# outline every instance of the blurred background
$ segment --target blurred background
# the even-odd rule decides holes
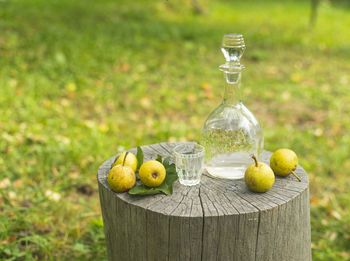
[[[301,164],[309,173],[310,185],[313,260],[350,260],[350,120],[350,74],[350,2],[337,0],[234,1],[186,0],[129,1],[11,0],[0,0],[0,260],[107,260],[97,188],[96,175],[98,165],[116,153],[135,146],[168,141],[198,141],[203,122],[211,111],[222,101],[224,78],[217,66],[225,62],[219,47],[224,33],[244,33],[247,48],[242,60],[247,69],[243,73],[242,91],[243,101],[262,123],[265,137],[265,149],[272,151],[281,147],[290,147],[298,153]]]

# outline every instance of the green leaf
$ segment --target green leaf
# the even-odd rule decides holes
[[[161,163],[162,163],[162,156],[161,155],[157,155],[157,156],[156,160]]]
[[[102,227],[103,229],[103,222],[102,218],[98,218],[100,219],[90,219],[90,221],[89,221],[92,225],[98,227]]]
[[[163,182],[160,186],[153,188],[148,187],[143,184],[138,185],[129,190],[129,192],[128,193],[132,195],[153,195],[163,193],[167,195],[171,194],[171,192],[166,182]]]
[[[141,185],[138,185],[129,190],[128,193],[132,195],[153,195],[161,193],[161,191],[157,188],[152,188],[148,187],[143,184],[139,184]]]
[[[175,167],[174,168],[170,167],[167,169],[166,170],[167,174],[165,180],[167,183],[168,184],[172,185],[178,178],[178,175],[177,175]]]
[[[143,163],[144,159],[144,155],[142,150],[140,146],[138,146],[137,149],[137,154],[136,156],[138,163],[137,169],[141,168],[140,167]]]
[[[169,156],[167,157],[163,160],[163,164],[164,166],[169,165],[170,157]]]
[[[173,192],[173,184],[178,178],[178,176],[176,170],[175,164],[169,164],[169,158],[166,165],[165,163],[164,165],[166,169],[166,176],[165,181],[169,188],[170,194],[174,193]],[[166,162],[166,160],[163,161]]]
[[[156,188],[158,189],[162,192],[167,195],[172,194],[172,188],[171,191],[167,183],[166,182],[165,180],[161,185]]]

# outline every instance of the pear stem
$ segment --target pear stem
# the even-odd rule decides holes
[[[254,156],[256,155],[252,155],[252,157],[255,162],[255,166],[258,167],[258,162],[256,157]]]
[[[124,166],[127,156],[129,152],[126,152],[123,162],[122,166],[123,165]]]
[[[293,170],[291,172],[299,181],[300,183],[301,181],[300,177],[297,176]]]

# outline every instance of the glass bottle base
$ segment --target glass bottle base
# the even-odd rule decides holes
[[[247,167],[246,166],[238,167],[214,167],[206,166],[205,169],[207,173],[208,174],[216,178],[227,179],[235,180],[242,179],[244,178],[244,174]]]
[[[217,155],[209,162],[205,165],[205,169],[206,173],[214,177],[218,178],[235,180],[239,179],[243,179],[245,172],[249,165],[250,165],[254,162],[250,155],[257,153],[249,152],[233,152],[235,153]]]
[[[200,183],[200,179],[194,180],[187,180],[179,179],[180,184],[181,184],[185,186],[194,186]]]

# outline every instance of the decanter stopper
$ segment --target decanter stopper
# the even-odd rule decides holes
[[[240,73],[245,67],[239,62],[245,50],[245,46],[244,39],[242,34],[225,34],[222,41],[222,45],[221,50],[226,60],[226,63],[220,66],[219,65],[219,69],[224,72],[227,83],[233,84],[238,82],[240,78]]]
[[[241,34],[225,34],[222,41],[222,46],[221,50],[226,60],[226,63],[239,63],[245,49],[245,45],[243,35]]]

